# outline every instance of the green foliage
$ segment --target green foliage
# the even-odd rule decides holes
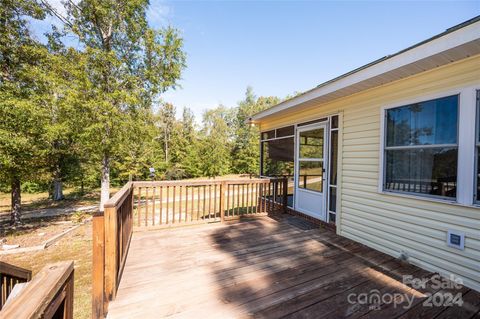
[[[247,122],[250,116],[276,104],[280,103],[280,99],[276,97],[260,97],[258,98],[254,95],[252,87],[248,87],[245,94],[245,99],[239,103],[237,110],[236,108],[235,127],[235,136],[234,145],[232,150],[233,172],[240,174],[258,174],[259,170],[260,153],[259,152],[259,132],[257,127],[249,125]]]
[[[200,151],[201,169],[204,176],[213,177],[230,173],[231,165],[231,160],[230,153],[232,142],[232,129],[231,129],[233,120],[232,115],[232,111],[223,106],[220,106],[214,109],[206,111],[203,116],[203,127],[201,133]]]
[[[36,172],[43,167],[47,145],[45,134],[46,129],[44,124],[48,118],[48,110],[45,106],[48,96],[48,79],[45,75],[49,67],[48,62],[48,53],[46,48],[32,39],[29,32],[27,18],[32,16],[41,20],[45,16],[43,8],[34,0],[21,0],[17,1],[5,0],[0,7],[0,119],[0,177],[12,186],[12,223],[20,223],[21,181],[29,178],[33,178]]]
[[[149,4],[147,0],[82,0],[77,4],[71,1],[65,3],[68,14],[67,20],[67,30],[76,35],[85,48],[84,53],[87,58],[86,72],[90,86],[88,101],[90,116],[85,128],[88,151],[96,157],[102,168],[101,181],[102,186],[101,207],[108,198],[111,166],[116,164],[115,160],[125,155],[122,151],[125,142],[135,138],[138,143],[123,164],[118,165],[127,169],[128,176],[138,175],[145,163],[140,163],[134,156],[148,157],[146,149],[151,142],[150,130],[138,127],[149,118],[148,114],[153,104],[166,89],[175,87],[185,65],[185,55],[182,50],[183,41],[176,30],[170,27],[158,30],[149,27],[146,17],[146,11]]]
[[[177,120],[175,105],[161,102],[160,95],[170,88],[175,88],[185,66],[185,56],[182,39],[175,28],[152,29],[146,20],[147,0],[98,0],[64,1],[67,16],[59,18],[65,23],[63,28],[52,27],[45,44],[31,38],[28,28],[28,18],[43,19],[49,10],[34,0],[3,0],[0,9],[0,125],[0,189],[16,188],[20,203],[20,191],[31,192],[51,190],[52,181],[89,188],[112,183],[119,186],[128,179],[141,180],[150,179],[149,168],[156,168],[156,179],[178,179],[204,176],[213,177],[230,173],[258,173],[259,158],[258,129],[246,123],[251,115],[279,102],[277,97],[256,97],[251,88],[247,88],[245,97],[234,109],[221,106],[204,112],[201,123],[197,123],[191,110],[185,107]],[[65,45],[65,38],[73,36],[81,43],[78,50]],[[19,216],[19,204],[13,210]]]
[[[27,181],[21,185],[21,191],[23,192],[32,194],[33,193],[43,192],[47,190],[49,188],[45,186],[47,185],[42,185],[38,183],[29,181]]]

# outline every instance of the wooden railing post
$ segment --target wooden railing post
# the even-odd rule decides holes
[[[284,177],[283,180],[283,212],[286,213],[287,213],[288,201],[288,177]]]
[[[67,281],[65,287],[64,311],[64,319],[73,319],[74,293],[74,272],[73,270]]]
[[[105,290],[104,272],[105,270],[105,259],[104,214],[100,212],[93,216],[93,224],[92,228],[93,236],[93,244],[92,279],[92,318],[103,318],[108,308],[108,299],[107,301],[104,294]]]
[[[104,272],[105,280],[105,290],[107,301],[113,300],[115,298],[117,282],[117,226],[116,207],[105,207],[104,215],[105,229],[105,274]]]
[[[220,219],[222,223],[224,222],[225,218],[225,202],[227,187],[228,184],[227,183],[223,181],[221,184],[221,188],[220,193],[221,197],[220,198]]]

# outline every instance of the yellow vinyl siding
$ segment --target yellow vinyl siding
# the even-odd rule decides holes
[[[410,262],[426,269],[446,275],[453,274],[461,277],[466,285],[480,291],[480,208],[440,202],[425,199],[379,193],[378,189],[380,164],[381,112],[383,107],[395,105],[401,101],[419,99],[425,96],[449,92],[476,84],[480,90],[480,56],[478,55],[439,68],[321,105],[313,105],[300,111],[291,111],[278,114],[261,121],[260,126],[264,130],[310,120],[334,113],[341,113],[340,150],[339,168],[341,175],[339,181],[337,231],[342,235],[397,257],[403,252],[408,254]],[[446,241],[448,229],[460,230],[466,234],[465,247],[463,251],[447,246]]]

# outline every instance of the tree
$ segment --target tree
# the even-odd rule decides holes
[[[45,74],[48,84],[46,88],[48,98],[45,104],[49,119],[45,124],[47,145],[46,154],[46,166],[52,177],[52,200],[63,200],[63,182],[68,178],[72,179],[80,174],[81,164],[82,157],[81,136],[84,121],[85,101],[84,92],[89,88],[85,74],[85,59],[83,54],[71,48],[65,47],[61,41],[62,34],[53,26],[53,32],[49,34],[47,47],[49,52],[47,64],[49,67]]]
[[[200,156],[199,152],[200,142],[197,130],[195,126],[195,119],[192,111],[188,108],[184,108],[181,121],[178,121],[174,133],[172,153],[172,162],[178,169],[182,171],[184,177],[188,178],[202,176],[199,158]]]
[[[239,174],[257,174],[259,171],[259,160],[260,156],[259,147],[259,132],[257,127],[249,125],[247,122],[248,118],[254,114],[274,105],[279,103],[280,99],[276,97],[262,97],[256,98],[251,87],[247,87],[244,100],[239,103],[236,110],[235,127],[235,139],[232,151],[233,171]]]
[[[3,0],[0,9],[0,116],[0,172],[1,178],[10,181],[12,204],[11,217],[12,223],[19,223],[21,215],[21,181],[32,176],[36,169],[41,167],[46,143],[45,138],[44,124],[48,118],[44,103],[46,96],[45,63],[48,52],[42,45],[32,39],[27,26],[28,17],[43,19],[45,15],[44,8],[33,0]]]
[[[226,174],[230,172],[231,162],[231,157],[232,129],[232,111],[223,106],[220,106],[214,109],[206,111],[203,116],[203,125],[200,150],[200,157],[202,168],[202,172],[204,176],[213,177]]]
[[[149,0],[81,0],[77,5],[72,1],[65,2],[68,15],[63,19],[67,30],[75,34],[84,46],[88,61],[87,68],[90,81],[94,84],[90,93],[92,101],[90,112],[91,123],[85,128],[88,134],[89,148],[92,154],[96,154],[101,165],[101,197],[100,210],[109,197],[111,162],[118,154],[123,142],[133,133],[128,125],[130,121],[126,119],[135,115],[140,108],[150,108],[160,94],[170,87],[175,87],[185,63],[185,55],[182,50],[183,42],[176,30],[170,27],[159,30],[155,30],[149,27],[146,15]]]
[[[169,155],[175,129],[176,123],[175,112],[176,114],[176,109],[174,105],[170,103],[163,103],[160,107],[157,118],[157,126],[159,131],[158,138],[162,142],[165,159],[165,163],[168,164],[170,159]]]

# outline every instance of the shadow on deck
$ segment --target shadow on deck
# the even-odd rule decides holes
[[[376,318],[469,318],[480,315],[480,294],[467,288],[441,288],[434,285],[433,274],[411,265],[406,264],[384,254],[293,217],[264,217],[233,223],[196,226],[134,233],[116,299],[109,304],[108,318],[250,318],[357,318],[361,317]],[[448,296],[462,293],[463,306],[433,305]],[[402,283],[403,277],[408,275],[426,280],[426,287],[416,289]],[[434,294],[432,306],[425,305],[429,294]]]

